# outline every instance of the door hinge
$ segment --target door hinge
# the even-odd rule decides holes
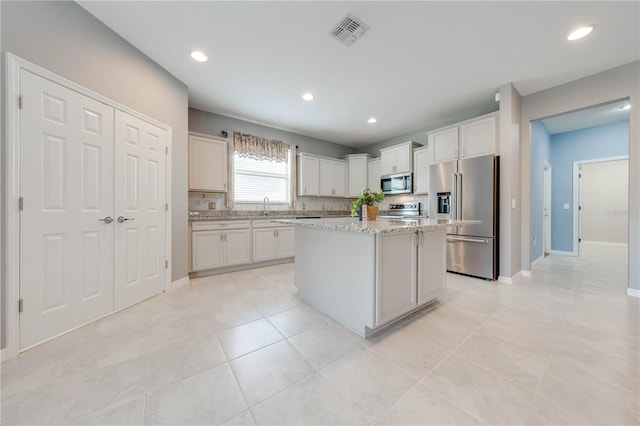
[[[580,173],[578,177],[581,178],[582,176]]]
[[[19,109],[23,109],[23,97],[24,96],[20,95],[18,97],[18,105]]]
[[[581,243],[581,238],[579,238],[578,242]]]
[[[165,269],[168,269],[169,263],[168,265],[168,260],[165,260]]]
[[[165,203],[165,211],[168,211],[168,203]]]
[[[582,207],[580,206],[578,206],[578,210],[581,211]]]
[[[19,307],[19,313],[22,313],[23,311],[24,306],[23,299],[19,299],[19,304],[18,309]]]
[[[18,204],[19,211],[22,211],[24,208],[24,202],[23,197],[19,197]]]
[[[165,154],[168,155],[168,146],[165,146]]]

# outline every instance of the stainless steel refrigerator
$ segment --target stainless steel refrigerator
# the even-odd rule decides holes
[[[431,217],[440,220],[456,219],[461,220],[480,220],[481,224],[467,225],[460,227],[449,227],[447,233],[447,270],[491,280],[498,279],[498,208],[499,156],[488,155],[469,159],[433,164],[430,168],[430,181],[429,200]]]

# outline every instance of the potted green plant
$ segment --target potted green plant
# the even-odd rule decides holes
[[[375,204],[383,200],[385,195],[381,192],[372,192],[369,188],[365,188],[362,192],[362,195],[354,202],[352,206],[351,213],[352,217],[359,216],[359,219],[362,220],[362,209],[367,208],[367,220],[376,220],[378,211],[378,208]]]

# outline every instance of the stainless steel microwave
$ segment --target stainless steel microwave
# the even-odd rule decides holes
[[[381,176],[381,189],[384,194],[397,194],[412,193],[413,188],[412,185],[412,173],[403,173],[399,174],[386,175]]]

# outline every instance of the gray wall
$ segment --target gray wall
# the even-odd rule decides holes
[[[539,119],[623,99],[629,99],[632,106],[629,122],[629,288],[640,291],[640,115],[637,110],[640,105],[640,60],[631,63],[562,85],[523,97],[522,102],[522,121],[523,125],[521,130],[522,144],[522,250],[521,254],[523,269],[530,270],[530,250],[529,243],[531,236],[530,216],[531,170],[531,140],[530,123]]]
[[[177,280],[188,275],[188,227],[187,176],[188,90],[186,86],[115,33],[75,3],[68,1],[59,2],[1,1],[0,5],[1,25],[1,49],[21,57],[170,126],[173,132],[172,161],[172,280]],[[3,275],[2,288],[4,292],[6,282]],[[4,132],[1,144],[6,145]],[[2,242],[6,240],[3,233]]]
[[[357,152],[352,148],[348,147],[328,141],[317,139],[286,131],[229,117],[192,108],[189,108],[188,119],[188,127],[189,131],[206,134],[214,136],[221,136],[221,132],[226,131],[230,136],[233,131],[237,131],[263,137],[280,140],[289,144],[298,145],[298,152],[302,152],[331,157],[338,158],[344,155]]]

